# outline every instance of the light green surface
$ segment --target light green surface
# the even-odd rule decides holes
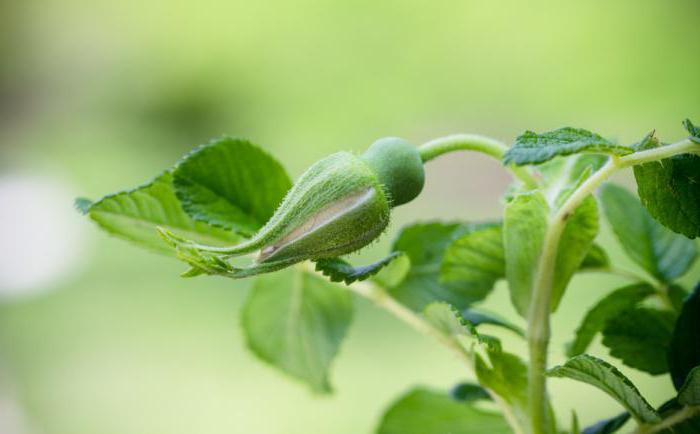
[[[638,140],[653,127],[666,142],[682,137],[681,119],[700,119],[700,58],[694,55],[700,6],[697,1],[483,2],[362,1],[230,2],[207,0],[197,2],[137,1],[98,3],[81,0],[33,0],[3,4],[0,88],[13,90],[1,107],[13,116],[0,123],[0,173],[38,174],[67,184],[74,194],[93,198],[142,183],[174,162],[192,146],[223,134],[248,138],[264,146],[284,162],[293,178],[322,156],[341,150],[363,151],[374,139],[395,134],[416,143],[448,133],[469,132],[489,134],[509,142],[525,130],[545,131],[565,125],[588,128],[623,144]],[[181,265],[101,234],[84,222],[89,242],[80,271],[50,287],[53,291],[32,299],[0,302],[0,391],[19,402],[28,432],[45,434],[238,433],[283,434],[368,434],[390,402],[418,384],[445,388],[470,376],[446,351],[361,301],[331,377],[337,395],[323,399],[256,360],[244,346],[237,316],[249,283],[212,278],[180,279]],[[379,258],[400,224],[418,218],[497,217],[500,195],[509,178],[496,163],[480,156],[450,155],[428,163],[425,190],[418,200],[397,209],[389,234],[362,257]],[[589,305],[626,281],[595,275],[577,276],[555,315],[551,365],[563,362],[563,348]],[[583,425],[619,412],[619,406],[601,393],[568,381],[552,380],[551,389],[562,422],[575,407]],[[661,403],[672,390],[669,379],[652,377],[621,367],[653,404]],[[487,307],[517,321],[502,282],[486,302]],[[603,222],[603,243],[617,260],[623,256]],[[495,329],[511,352],[525,350],[516,338]],[[696,265],[684,283],[698,281],[700,271]],[[607,352],[596,343],[593,352],[607,359]]]

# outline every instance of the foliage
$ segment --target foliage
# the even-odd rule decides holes
[[[678,283],[698,258],[697,246],[691,239],[700,231],[699,129],[685,121],[690,138],[664,146],[650,133],[640,143],[624,147],[587,130],[567,127],[544,133],[524,132],[510,149],[494,140],[473,135],[451,136],[416,148],[398,137],[379,140],[360,156],[341,151],[316,162],[292,184],[283,166],[258,146],[246,140],[223,138],[197,148],[148,184],[97,200],[78,199],[75,206],[107,232],[158,252],[177,257],[189,265],[183,276],[216,275],[233,278],[256,276],[241,318],[249,349],[262,360],[307,384],[316,393],[330,393],[330,369],[353,318],[353,293],[366,298],[450,350],[473,371],[480,384],[460,383],[450,394],[417,387],[388,408],[377,429],[380,434],[504,433],[553,434],[560,431],[552,407],[558,402],[546,392],[547,376],[586,382],[617,400],[626,411],[581,430],[574,412],[572,432],[615,433],[631,418],[647,433],[693,430],[700,415],[700,284],[689,297]],[[502,221],[478,222],[465,221],[414,223],[401,229],[384,258],[368,265],[352,265],[344,256],[369,245],[385,232],[393,208],[411,201],[424,187],[423,163],[455,150],[475,150],[500,159],[517,180],[507,191]],[[580,272],[619,273],[601,245],[595,243],[603,213],[622,247],[643,274],[630,284],[611,291],[588,310],[567,349],[569,361],[547,370],[551,314],[556,310],[571,280]],[[615,366],[586,352],[598,333],[611,355],[627,366],[657,375],[668,373],[679,393],[658,409],[653,408],[634,384]],[[527,322],[527,329],[477,307],[501,281],[506,282],[514,308]],[[622,187],[604,183],[614,172],[633,166],[641,201]],[[501,347],[500,332],[527,339],[529,362]],[[598,189],[602,213],[594,195]]]

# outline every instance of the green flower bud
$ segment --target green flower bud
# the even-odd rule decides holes
[[[378,237],[388,225],[391,207],[408,202],[420,193],[424,182],[422,162],[415,147],[400,139],[389,138],[377,141],[360,157],[347,152],[340,152],[329,156],[312,165],[299,179],[286,195],[279,207],[270,219],[251,239],[236,246],[222,248],[196,245],[166,234],[166,239],[178,248],[182,257],[200,271],[221,274],[222,262],[208,260],[201,252],[217,253],[221,258],[256,253],[256,266],[245,269],[231,268],[228,274],[244,276],[278,269],[300,261],[336,257],[353,252],[369,244]]]

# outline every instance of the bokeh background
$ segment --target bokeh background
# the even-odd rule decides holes
[[[478,132],[509,141],[525,129],[545,130],[567,125],[586,127],[622,142],[634,142],[653,128],[668,141],[682,137],[681,121],[685,117],[700,119],[699,2],[695,0],[543,1],[272,1],[171,1],[3,0],[0,7],[0,434],[122,434],[167,433],[355,434],[371,432],[387,404],[418,383],[444,389],[471,376],[446,351],[364,302],[358,300],[354,325],[333,368],[334,396],[316,397],[302,385],[259,362],[244,346],[237,316],[250,283],[213,278],[181,279],[182,265],[104,235],[71,209],[73,196],[95,197],[142,183],[176,161],[189,148],[222,134],[245,137],[267,148],[285,163],[293,177],[322,156],[341,149],[361,151],[376,138],[396,134],[417,143],[454,132]],[[412,220],[499,217],[499,194],[509,181],[498,164],[478,155],[459,154],[429,164],[427,189],[420,199],[399,209],[388,235],[363,255],[379,258],[400,225]],[[618,278],[589,274],[577,276],[554,320],[553,364],[562,360],[562,348],[583,315],[583,308],[625,281]],[[620,411],[617,404],[592,388],[554,379],[551,386],[562,421],[576,408],[584,424]],[[670,381],[623,368],[655,405],[671,393]],[[487,301],[486,306],[514,317],[502,284]],[[623,268],[632,269],[605,227],[600,239]],[[700,278],[697,265],[684,280],[688,286]],[[506,336],[512,349],[523,350],[523,345]]]

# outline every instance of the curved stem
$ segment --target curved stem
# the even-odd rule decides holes
[[[457,356],[460,361],[473,371],[474,367],[474,360],[471,354],[455,339],[440,331],[422,317],[396,300],[377,284],[369,282],[355,282],[347,287],[353,292],[371,301],[377,306],[388,312],[417,331],[439,342]],[[516,434],[521,434],[525,433],[508,403],[490,389],[484,388],[501,410],[506,420]]]
[[[533,284],[533,296],[528,317],[528,344],[530,355],[529,388],[529,400],[533,434],[547,434],[547,412],[546,379],[544,375],[547,365],[547,353],[550,336],[550,309],[552,282],[559,243],[568,219],[587,196],[595,191],[603,181],[622,168],[668,158],[679,154],[700,152],[700,146],[687,139],[677,143],[631,154],[621,158],[611,157],[608,162],[579,186],[576,190],[551,217],[544,238],[542,251]]]
[[[687,406],[671,415],[671,416],[654,425],[641,425],[633,434],[654,434],[668,429],[690,418],[700,415],[700,406]]]
[[[508,148],[505,144],[495,139],[480,135],[474,134],[455,134],[429,141],[419,147],[419,152],[422,160],[425,163],[445,154],[457,151],[476,151],[492,157],[500,161]],[[507,167],[513,174],[517,178],[529,188],[536,188],[538,184],[536,180],[527,168],[511,165]]]
[[[542,251],[533,284],[533,296],[528,317],[528,331],[527,336],[530,355],[529,386],[529,400],[533,434],[547,434],[547,412],[546,379],[544,373],[547,366],[547,353],[550,337],[550,304],[554,270],[560,239],[569,218],[581,202],[591,193],[608,177],[618,169],[613,158],[600,169],[585,181],[550,218],[543,242]]]

